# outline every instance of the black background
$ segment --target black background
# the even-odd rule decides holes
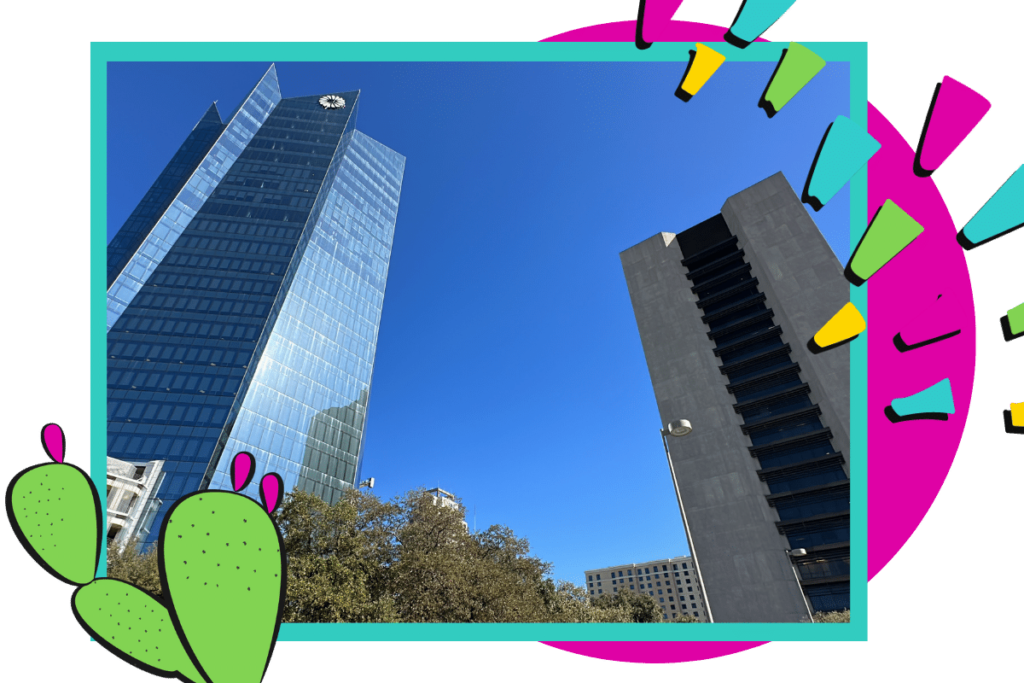
[[[916,674],[959,668],[986,645],[983,656],[1001,656],[980,640],[989,620],[1002,608],[984,588],[995,578],[981,567],[1007,563],[1005,545],[988,544],[998,517],[987,502],[1006,497],[993,475],[1017,464],[1024,438],[1002,434],[1001,409],[1024,396],[1020,359],[1024,341],[1008,344],[1000,339],[996,318],[1023,298],[1019,269],[1024,246],[1024,230],[968,254],[978,311],[978,377],[967,433],[949,479],[923,525],[869,589],[870,644],[784,643],[683,671],[721,675],[746,671],[802,677],[843,657],[843,669],[875,673],[868,668],[907,669]],[[69,433],[69,460],[86,467],[88,460],[88,212],[87,56],[84,49],[59,68],[80,78],[59,83],[60,98],[32,108],[33,127],[53,127],[68,137],[41,135],[34,154],[17,154],[20,200],[28,240],[17,240],[26,259],[9,270],[8,389],[13,405],[8,473],[40,461],[37,431],[45,421],[58,421]],[[963,225],[1023,160],[1017,98],[1021,59],[1011,56],[1014,35],[999,31],[1005,21],[991,5],[970,14],[935,3],[842,3],[802,1],[766,37],[773,40],[868,40],[868,96],[915,147],[934,85],[945,74],[962,81],[991,98],[993,111],[935,175],[957,227]],[[4,564],[8,595],[9,657],[23,656],[32,672],[55,678],[94,672],[109,680],[139,681],[146,675],[125,666],[88,641],[69,611],[70,589],[50,580],[9,536]],[[535,40],[571,28],[635,17],[636,5],[624,2],[574,6],[534,3],[466,8],[414,4],[396,18],[422,30],[378,38],[429,40]],[[430,659],[368,656],[367,645],[285,643],[278,646],[268,680],[358,672],[388,676],[411,671],[459,676],[493,672],[494,646],[437,644]],[[520,665],[532,673],[539,669],[578,672],[587,664],[614,672],[614,666],[525,642],[514,645]],[[736,6],[711,0],[687,0],[681,18],[727,26]],[[12,87],[41,96],[49,75],[36,71],[14,75]],[[368,34],[350,27],[334,38],[367,39]],[[62,202],[40,194],[56,186],[66,195]],[[438,672],[437,647],[448,653]],[[437,22],[426,36],[421,28]],[[482,29],[478,12],[488,17]],[[407,644],[382,644],[406,650]]]

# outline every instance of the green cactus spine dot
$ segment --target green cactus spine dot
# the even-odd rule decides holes
[[[161,562],[165,592],[173,604],[181,634],[189,644],[200,668],[213,683],[227,682],[256,683],[262,679],[277,633],[285,572],[278,531],[266,511],[254,500],[236,493],[220,491],[203,491],[183,498],[170,510],[161,532]],[[251,479],[252,463],[247,470]]]
[[[134,664],[159,675],[171,675],[177,672],[192,683],[203,683],[203,679],[192,663],[180,641],[167,608],[153,596],[130,584],[114,579],[99,579],[76,590],[72,599],[73,611],[78,621],[89,634],[106,647]]]

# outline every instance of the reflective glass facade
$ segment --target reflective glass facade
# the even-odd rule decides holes
[[[719,215],[697,226],[711,244],[700,244],[701,249],[682,260],[714,348],[714,355],[721,359],[720,372],[728,378],[727,390],[735,399],[734,411],[743,418],[742,431],[751,439],[750,454],[759,460],[758,476],[769,485],[766,503],[778,514],[777,530],[788,538],[790,547],[807,549],[807,555],[795,559],[803,590],[815,612],[849,609],[849,480],[843,468],[843,456],[834,451],[831,431],[820,422],[821,409],[811,401],[809,385],[801,378],[800,365],[791,359],[789,345],[782,340],[782,333],[735,236],[731,235],[724,219]]]
[[[282,99],[272,66],[191,175],[204,199],[164,247],[144,255],[146,239],[127,262],[143,268],[138,291],[125,302],[116,277],[108,295],[108,309],[123,306],[108,332],[108,454],[126,461],[165,460],[165,479],[157,495],[163,502],[146,540],[154,541],[164,513],[178,497],[204,487],[230,488],[222,468],[238,450],[255,454],[258,468],[250,496],[264,471],[278,471],[289,490],[297,485],[333,502],[342,489],[357,484],[372,370],[405,158],[355,130],[359,92],[334,93],[346,100],[343,109],[324,109],[317,96]],[[185,192],[181,191],[149,233],[154,235]],[[226,135],[240,118],[250,135]],[[218,160],[219,177],[203,168],[212,159]],[[172,185],[166,170],[155,185]],[[109,247],[108,260],[114,261],[116,237]],[[127,236],[117,247],[131,245]]]

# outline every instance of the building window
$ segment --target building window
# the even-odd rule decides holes
[[[695,610],[697,608],[696,604],[691,604],[691,608]]]
[[[693,592],[693,588],[692,587],[687,589],[689,593],[690,592]]]
[[[587,580],[589,581],[593,581],[593,577],[592,575],[588,575]]]
[[[663,594],[663,591],[659,589],[658,591],[657,591],[659,595]]]
[[[630,576],[632,576],[632,571],[631,569],[627,571],[627,574]]]
[[[598,589],[598,593],[600,594],[603,593],[602,589]]]
[[[684,571],[684,576],[688,576],[689,575],[688,571]]]
[[[621,577],[623,576],[623,572],[621,570],[618,572],[618,576]]]
[[[674,570],[678,569],[678,565],[677,564],[673,564],[673,568]]]
[[[597,582],[598,587],[600,587],[602,585],[600,581]]]
[[[663,603],[665,602],[664,598],[659,598],[659,600],[662,604]]]
[[[593,595],[595,594],[595,591],[594,590],[590,590],[590,594]]]
[[[649,574],[650,573],[650,569],[649,568],[645,568],[645,574]]]
[[[691,583],[690,579],[687,579],[685,580],[687,584],[690,584]]]
[[[669,588],[667,589],[667,593],[671,594],[673,589]]]
[[[600,574],[597,574],[596,577],[599,581],[601,578]]]
[[[660,581],[659,581],[655,584],[660,587],[662,585]]]
[[[670,596],[668,599],[669,599],[669,602],[674,602],[674,598]]]
[[[617,587],[615,588],[613,588],[613,592],[617,592]]]
[[[677,585],[681,585],[682,583],[682,581],[677,579],[676,582]]]
[[[682,567],[684,570],[687,569],[687,565],[688,564],[684,563],[683,562]]]
[[[678,571],[676,571],[675,573],[674,571],[674,576],[676,577],[680,577],[678,576],[680,575]]]
[[[649,591],[649,594],[650,596],[654,596],[654,592],[653,591]]]
[[[612,583],[614,586],[617,582],[617,580],[615,579],[614,580],[613,578]]]

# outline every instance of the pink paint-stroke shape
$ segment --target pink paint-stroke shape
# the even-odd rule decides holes
[[[66,445],[64,432],[60,426],[54,423],[44,426],[41,436],[44,449],[52,460],[58,463],[64,463]]]
[[[991,103],[981,95],[967,86],[947,76],[942,81],[921,146],[919,158],[921,167],[928,173],[938,169],[941,165],[978,124],[991,107]]]
[[[673,16],[684,0],[646,0],[643,27],[643,38],[649,42],[723,42],[728,29],[723,27],[694,22],[672,21]],[[634,42],[636,37],[636,20],[629,20],[602,24],[577,29],[546,38],[539,42]],[[768,42],[762,38],[758,38],[756,42]]]
[[[254,463],[254,457],[250,454],[246,452],[239,452],[232,461],[231,472],[232,486],[236,492],[241,491],[249,482],[253,473]]]
[[[280,476],[275,473],[271,473],[264,476],[261,481],[260,488],[260,493],[265,507],[268,513],[272,513],[277,507],[281,499],[282,481]]]
[[[917,177],[913,172],[915,152],[879,111],[868,105],[868,132],[882,144],[881,150],[868,162],[868,215],[873,215],[887,199],[892,199],[925,227],[925,231],[900,254],[899,267],[884,267],[874,274],[868,284],[868,353],[870,373],[868,383],[868,579],[876,575],[903,546],[923,519],[943,484],[958,449],[969,410],[974,377],[976,336],[972,290],[964,252],[956,242],[956,227],[933,180]],[[901,354],[891,341],[900,332],[915,301],[935,301],[939,294],[951,299],[944,314],[962,333],[941,342]],[[893,397],[908,395],[908,388],[929,386],[944,376],[950,377],[957,412],[945,422],[926,421],[890,422],[883,413]]]
[[[767,644],[763,642],[548,642],[543,644],[566,651],[598,659],[636,663],[675,663],[711,659],[726,656]]]

